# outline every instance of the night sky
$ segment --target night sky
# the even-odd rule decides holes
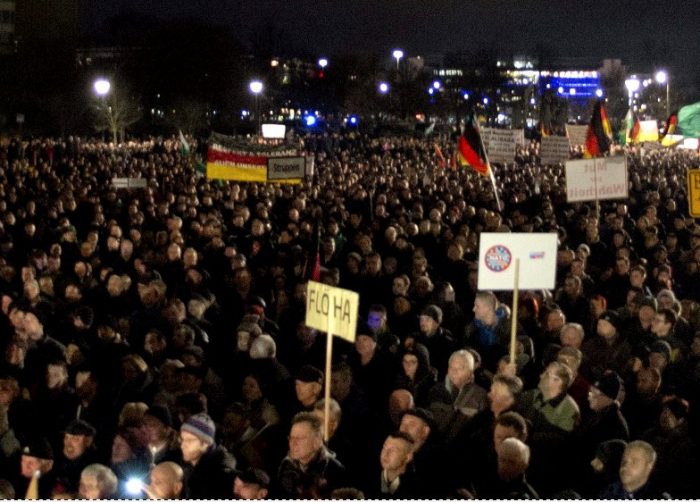
[[[296,47],[320,54],[380,52],[399,46],[410,54],[431,54],[489,47],[504,52],[527,53],[538,43],[548,45],[556,56],[591,57],[595,58],[618,57],[644,71],[651,57],[676,71],[697,74],[700,64],[700,29],[700,0],[305,0],[118,0],[92,0],[91,28],[121,11],[135,11],[163,19],[193,17],[215,22],[229,22],[240,29],[241,39],[248,40],[251,32],[272,19]]]

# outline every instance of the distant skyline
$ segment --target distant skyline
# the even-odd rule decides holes
[[[642,71],[651,58],[676,71],[691,72],[696,82],[700,73],[700,36],[697,23],[700,18],[700,0],[394,0],[148,0],[92,0],[85,3],[89,6],[88,28],[94,30],[111,17],[125,11],[137,12],[163,20],[191,17],[210,22],[228,24],[236,28],[241,40],[248,41],[254,31],[272,23],[285,34],[285,41],[312,54],[329,55],[344,53],[381,53],[400,46],[408,54],[430,54],[487,48],[503,53],[530,54],[537,44],[542,44],[559,57],[619,58]]]

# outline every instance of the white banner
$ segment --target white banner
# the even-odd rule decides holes
[[[588,159],[568,161],[565,168],[567,195],[567,202],[614,199],[628,199],[628,177],[625,156],[615,157]]]
[[[515,260],[520,259],[518,289],[555,289],[557,244],[558,237],[556,233],[480,233],[480,242],[478,278],[478,290],[513,290],[515,283]]]
[[[540,151],[540,156],[541,164],[544,165],[555,164],[568,161],[570,157],[570,145],[569,138],[558,136],[550,136],[541,138]]]
[[[657,124],[656,120],[646,120],[644,121],[640,121],[640,129],[639,134],[636,139],[637,142],[657,142],[659,138],[658,124]]]
[[[305,158],[300,156],[298,157],[282,157],[268,158],[267,175],[269,181],[296,179],[304,178],[305,172]]]
[[[120,178],[116,177],[112,179],[112,187],[119,189],[128,189],[147,188],[147,179],[143,178]]]
[[[567,125],[566,128],[569,139],[571,145],[585,145],[586,140],[588,125]]]
[[[514,129],[513,132],[514,142],[515,140],[516,145],[521,146],[527,146],[527,145],[524,133],[524,129]]]

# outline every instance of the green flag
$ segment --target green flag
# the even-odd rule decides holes
[[[700,102],[694,104],[685,106],[678,111],[678,120],[677,129],[678,133],[686,137],[695,138],[700,138]]]

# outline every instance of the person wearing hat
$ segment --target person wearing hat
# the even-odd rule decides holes
[[[590,463],[590,470],[585,483],[581,483],[580,492],[583,494],[592,498],[597,497],[604,488],[615,481],[618,477],[623,454],[627,444],[626,440],[612,439],[601,443],[596,447],[594,456]]]
[[[259,324],[263,333],[267,333],[275,338],[279,336],[280,329],[278,324],[270,318],[266,316],[267,303],[261,296],[253,296],[248,300],[247,311],[250,313],[257,315],[259,318],[258,324]]]
[[[349,363],[352,368],[352,375],[355,383],[365,395],[370,406],[378,410],[385,405],[390,391],[389,385],[392,360],[390,355],[380,350],[378,344],[378,335],[365,324],[358,328],[355,343],[355,351],[350,354]]]
[[[432,304],[428,304],[421,312],[419,316],[419,331],[413,335],[415,342],[423,344],[428,350],[431,356],[431,361],[434,367],[437,371],[439,380],[444,378],[447,372],[448,361],[451,355],[458,347],[455,339],[452,333],[441,325],[443,320],[443,312],[439,306]]]
[[[434,485],[440,487],[445,486],[441,481],[444,477],[443,458],[436,438],[437,428],[433,414],[429,409],[419,407],[407,410],[401,418],[398,431],[408,434],[413,440],[413,462],[417,476],[426,480],[435,480]]]
[[[592,337],[584,342],[582,349],[584,356],[581,372],[589,381],[595,381],[601,378],[607,370],[612,370],[618,373],[622,373],[631,355],[631,348],[629,344],[620,334],[621,322],[618,314],[611,310],[606,310],[599,317],[596,326],[597,336]]]
[[[581,447],[581,458],[587,459],[593,456],[596,446],[608,440],[617,439],[626,441],[630,439],[628,424],[621,412],[619,399],[624,389],[624,384],[617,373],[611,371],[606,373],[590,387],[588,398],[589,407],[592,413],[588,414],[582,422],[580,433]]]
[[[97,451],[94,442],[97,430],[85,420],[75,419],[68,424],[63,433],[63,448],[61,454],[57,460],[54,470],[57,482],[61,484],[68,493],[76,493],[78,490],[81,473],[85,467],[97,461]]]
[[[236,474],[233,487],[233,494],[236,498],[248,500],[263,499],[267,498],[270,481],[269,475],[262,469],[251,467]]]
[[[216,444],[216,427],[212,419],[206,413],[199,413],[189,417],[180,428],[180,445],[182,452],[183,465],[185,483],[184,498],[203,499],[224,499],[230,497],[232,483],[236,465],[236,459],[224,448]]]
[[[173,427],[173,421],[170,411],[166,406],[160,405],[152,405],[146,412],[143,418],[143,424],[148,436],[148,445],[153,457],[154,464],[167,461],[180,462],[182,458],[179,443],[179,439],[177,431]]]
[[[42,437],[36,437],[29,440],[24,444],[21,450],[20,465],[20,476],[14,484],[16,494],[25,494],[34,475],[38,472],[40,477],[39,478],[38,487],[39,497],[44,499],[51,498],[52,494],[52,490],[55,483],[55,478],[53,470],[54,462],[54,455],[53,450],[48,440]]]
[[[314,366],[308,364],[301,367],[295,377],[295,385],[296,401],[294,404],[296,411],[312,411],[315,404],[321,397],[323,386],[323,372]]]

